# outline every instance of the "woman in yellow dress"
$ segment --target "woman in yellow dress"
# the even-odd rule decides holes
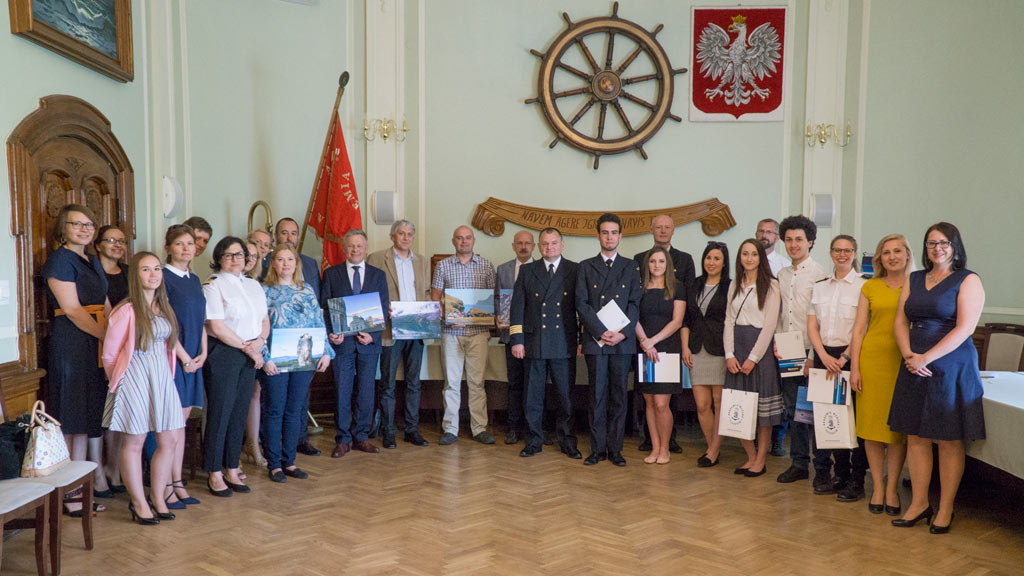
[[[865,449],[873,481],[873,492],[868,504],[870,513],[900,516],[901,506],[898,492],[899,480],[906,456],[906,441],[904,436],[892,431],[887,423],[894,389],[902,358],[894,333],[894,326],[900,292],[910,268],[912,260],[910,247],[903,235],[891,234],[881,239],[874,255],[875,277],[865,283],[861,290],[851,345],[851,384],[856,393],[856,419],[857,435],[865,440]],[[888,467],[888,478],[884,475]]]

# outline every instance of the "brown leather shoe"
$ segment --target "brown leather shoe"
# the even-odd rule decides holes
[[[333,458],[340,458],[344,456],[348,452],[351,450],[350,446],[347,444],[340,444],[336,444],[331,456]]]
[[[356,450],[368,453],[375,454],[380,452],[380,448],[364,440],[365,441],[357,441],[352,444],[352,450]]]

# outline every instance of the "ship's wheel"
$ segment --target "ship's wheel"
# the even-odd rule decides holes
[[[526,100],[528,104],[539,103],[556,136],[548,147],[552,148],[561,141],[594,156],[593,169],[598,169],[601,156],[637,150],[645,160],[649,157],[643,146],[660,128],[667,117],[681,123],[681,118],[671,113],[675,75],[687,72],[687,68],[673,69],[665,51],[656,38],[664,25],[658,24],[651,33],[637,24],[617,16],[618,2],[614,2],[611,17],[597,17],[573,23],[567,13],[561,14],[568,28],[555,38],[544,53],[531,50],[541,61],[537,84],[537,96]],[[617,47],[624,50],[625,57],[617,60],[614,53]],[[594,56],[594,50],[605,52],[601,63]]]

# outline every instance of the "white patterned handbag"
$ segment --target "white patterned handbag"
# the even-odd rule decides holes
[[[49,475],[67,463],[70,459],[69,452],[62,433],[59,422],[44,412],[45,406],[42,401],[37,401],[33,407],[31,419],[32,428],[29,433],[21,475],[23,477],[39,477]]]

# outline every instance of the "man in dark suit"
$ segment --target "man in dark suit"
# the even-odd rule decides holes
[[[297,223],[293,218],[285,217],[277,221],[274,230],[274,245],[281,245],[287,243],[298,248],[299,228]],[[302,275],[305,282],[310,284],[315,294],[319,295],[321,290],[321,283],[320,266],[314,258],[300,253]],[[302,426],[297,452],[305,455],[314,456],[319,456],[322,452],[309,442],[308,430],[307,426]],[[261,274],[258,280],[262,283],[270,267],[270,246],[262,258]],[[307,396],[303,415],[308,413],[309,401]],[[262,231],[254,230],[250,236]],[[257,239],[257,244],[262,247],[261,240]]]
[[[585,356],[591,388],[592,411],[591,428],[591,452],[583,464],[593,465],[607,458],[617,466],[625,466],[626,462],[621,453],[625,425],[627,382],[630,366],[636,355],[635,328],[639,314],[639,304],[642,292],[639,268],[636,263],[617,254],[617,250],[621,235],[621,220],[615,214],[605,214],[597,219],[597,229],[601,250],[599,254],[580,263],[576,282],[576,308],[583,328],[582,351]],[[628,319],[628,324],[619,331],[609,330],[598,317],[598,312],[613,301]]]
[[[695,268],[692,256],[688,253],[677,249],[671,245],[671,240],[675,230],[675,225],[670,215],[663,214],[653,217],[651,224],[651,231],[654,241],[654,246],[665,248],[671,256],[676,279],[688,290],[695,280]],[[681,453],[682,449],[677,442],[676,430],[673,426],[669,444],[670,451],[674,453]],[[633,257],[642,272],[644,269],[646,256],[649,251],[642,251]],[[645,434],[645,438],[638,448],[642,451],[651,451],[651,444],[649,436]],[[644,423],[644,414],[641,410],[638,425],[641,431],[647,429]],[[642,396],[637,394],[638,401],[642,407]]]
[[[332,454],[333,459],[343,457],[350,449],[370,453],[378,453],[380,449],[368,441],[368,437],[373,406],[375,376],[381,350],[381,332],[361,332],[348,336],[333,333],[333,323],[330,313],[325,313],[325,320],[329,334],[328,338],[336,353],[336,359],[332,364],[337,390],[337,421],[336,446]],[[321,306],[329,311],[328,301],[333,298],[375,292],[379,293],[382,310],[386,316],[390,308],[386,277],[383,270],[367,265],[364,261],[367,251],[367,237],[361,229],[351,229],[342,237],[347,262],[327,268],[322,281]],[[352,426],[352,399],[353,385],[356,391],[355,426]]]
[[[517,444],[523,431],[525,372],[525,361],[512,355],[512,346],[508,327],[501,327],[499,339],[505,346],[508,393],[507,400],[507,409],[508,417],[505,444]],[[522,229],[514,235],[512,244],[516,257],[498,266],[496,270],[497,278],[497,290],[513,289],[523,266],[533,262],[534,240],[532,233]]]
[[[573,460],[581,458],[572,428],[572,415],[571,393],[575,383],[570,380],[569,364],[576,361],[578,329],[575,307],[575,295],[578,265],[561,257],[563,242],[560,231],[554,228],[545,228],[539,235],[542,260],[523,265],[516,280],[511,307],[510,332],[511,354],[519,361],[525,360],[526,378],[526,419],[528,430],[524,449],[520,453],[520,457],[530,457],[541,451],[544,439],[542,424],[547,375],[549,369],[554,383],[557,408],[556,432],[561,451]]]

